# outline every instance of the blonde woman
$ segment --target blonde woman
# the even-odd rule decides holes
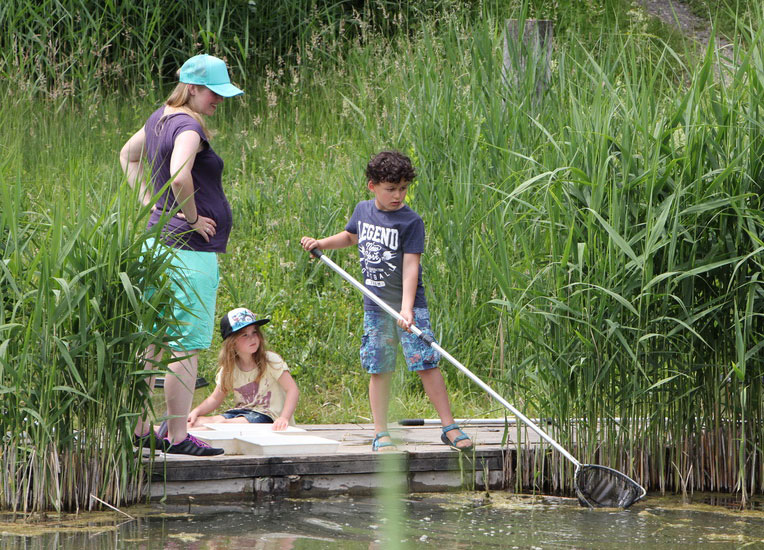
[[[165,103],[150,116],[144,126],[129,139],[120,152],[120,163],[131,186],[140,185],[140,198],[144,205],[155,200],[148,226],[156,225],[163,214],[178,211],[163,228],[161,246],[172,247],[174,268],[171,272],[177,297],[184,307],[177,307],[173,313],[179,322],[170,329],[171,347],[174,358],[169,367],[175,375],[166,377],[165,392],[168,419],[166,436],[157,436],[145,415],[139,421],[134,434],[134,445],[162,450],[168,453],[207,456],[222,454],[223,450],[214,448],[188,435],[186,421],[192,402],[198,366],[198,351],[210,347],[213,333],[218,276],[217,253],[225,252],[232,225],[232,212],[222,186],[223,161],[212,148],[204,118],[213,115],[225,98],[243,94],[242,90],[231,84],[225,62],[207,54],[189,58],[179,70],[179,82]],[[158,357],[155,349],[146,351],[147,366]]]
[[[207,423],[272,423],[273,431],[279,431],[294,423],[293,415],[299,398],[299,390],[284,361],[278,354],[268,350],[265,339],[260,328],[270,319],[260,319],[251,311],[245,308],[238,308],[228,312],[221,320],[220,327],[223,344],[219,356],[219,368],[216,378],[216,387],[212,394],[189,413],[188,420],[189,427],[197,427]],[[235,408],[214,416],[204,416],[218,408],[232,391],[235,398]]]

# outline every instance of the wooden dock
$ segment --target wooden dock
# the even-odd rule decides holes
[[[335,453],[298,456],[252,456],[240,455],[209,457],[194,457],[158,454],[149,464],[151,481],[148,489],[152,497],[166,497],[173,500],[182,500],[190,497],[257,499],[275,495],[302,497],[323,496],[334,494],[368,494],[394,480],[405,484],[403,490],[414,493],[451,490],[462,487],[475,488],[501,488],[506,484],[505,459],[508,449],[501,444],[505,426],[497,425],[472,425],[463,427],[475,444],[475,453],[458,453],[440,441],[440,426],[405,427],[392,424],[389,430],[397,443],[398,453],[373,453],[370,446],[375,432],[372,424],[344,424],[340,425],[300,425],[308,434],[332,439],[341,442]],[[509,426],[509,452],[518,436],[515,426]],[[538,439],[533,433],[523,429],[523,442],[532,444]],[[391,470],[398,473],[393,478],[383,472]]]

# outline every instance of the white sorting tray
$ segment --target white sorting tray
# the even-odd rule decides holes
[[[330,454],[336,452],[339,446],[339,442],[334,440],[317,436],[305,435],[284,435],[272,432],[270,434],[252,435],[244,435],[238,436],[240,453],[248,455],[261,456],[298,456],[316,454]]]
[[[233,426],[229,424],[214,424],[222,429],[189,430],[189,433],[213,447],[223,448],[226,455],[275,456],[294,456],[316,454],[330,454],[336,452],[340,442],[327,438],[310,435],[304,429],[291,427],[284,431],[274,432],[269,424]],[[230,428],[224,431],[223,426]]]

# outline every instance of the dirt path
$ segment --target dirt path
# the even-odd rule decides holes
[[[658,18],[664,23],[678,29],[685,36],[694,40],[698,46],[698,51],[702,56],[707,50],[711,34],[712,26],[710,21],[695,15],[685,3],[679,0],[635,0],[649,15]],[[715,52],[714,71],[717,80],[725,84],[730,83],[730,68],[735,65],[733,47],[731,43],[723,36],[717,35],[715,41]]]
[[[695,15],[685,3],[678,0],[637,0],[648,14],[657,17],[667,24],[676,27],[685,35],[694,39],[702,45],[704,49],[708,44],[711,32],[711,25],[710,21]],[[730,47],[730,42],[723,37],[717,36],[717,49]]]

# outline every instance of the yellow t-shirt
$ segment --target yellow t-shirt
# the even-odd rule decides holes
[[[279,377],[285,372],[289,370],[288,366],[280,356],[272,351],[268,351],[266,356],[267,368],[259,383],[255,381],[258,373],[257,369],[245,372],[238,368],[234,369],[232,380],[236,408],[249,409],[269,416],[274,420],[279,417],[284,406],[286,393],[278,382]],[[221,374],[219,371],[216,377],[216,383],[220,386]],[[293,415],[289,421],[290,425],[295,425]]]

